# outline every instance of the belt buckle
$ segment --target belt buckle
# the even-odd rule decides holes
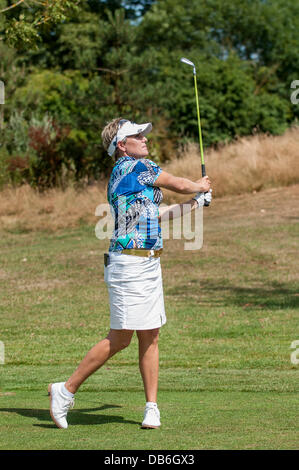
[[[150,251],[150,257],[149,255],[150,258],[155,257],[155,252],[152,248]]]

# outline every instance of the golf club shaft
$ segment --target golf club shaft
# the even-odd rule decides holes
[[[201,161],[202,173],[202,177],[206,176],[205,164],[204,157],[203,146],[202,137],[201,126],[200,115],[199,102],[197,84],[196,75],[194,72],[194,79],[195,91],[196,99],[197,113],[198,123],[199,141],[200,145]]]
[[[181,61],[182,62],[193,67],[193,71],[194,81],[196,99],[197,113],[198,126],[199,138],[200,149],[201,157],[201,161],[202,177],[205,177],[206,175],[203,146],[202,138],[201,125],[200,115],[199,102],[197,85],[196,72],[195,64],[188,59],[182,56]],[[205,200],[204,206],[209,206],[210,202],[209,202]]]

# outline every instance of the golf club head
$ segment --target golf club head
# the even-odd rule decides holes
[[[181,62],[191,66],[193,67],[193,73],[196,74],[196,69],[194,63],[189,60],[189,59],[182,57],[180,60]]]

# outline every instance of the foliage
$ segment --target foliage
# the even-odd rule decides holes
[[[68,0],[46,0],[42,2],[31,0],[15,0],[15,3],[4,1],[0,2],[5,5],[1,8],[0,15],[5,15],[1,37],[9,45],[18,47],[31,46],[35,45],[40,39],[40,31],[49,29],[58,23],[65,21],[67,17],[66,13],[76,9],[80,0],[75,2]]]
[[[97,180],[111,168],[112,162],[102,149],[100,133],[106,122],[117,116],[128,117],[136,121],[153,120],[154,128],[150,141],[151,157],[161,164],[175,155],[177,148],[188,141],[198,141],[197,120],[192,70],[179,62],[180,57],[186,56],[196,63],[202,126],[205,147],[257,132],[280,134],[299,118],[299,108],[290,102],[291,82],[299,78],[298,47],[299,7],[288,0],[158,0],[89,0],[85,2],[46,2],[48,9],[43,18],[48,19],[37,28],[39,41],[37,48],[31,47],[34,41],[21,38],[13,21],[19,20],[19,8],[27,12],[23,21],[30,26],[41,13],[41,6],[35,5],[28,13],[25,5],[19,5],[0,15],[0,31],[6,30],[8,21],[16,37],[0,45],[0,79],[6,83],[5,126],[4,134],[10,135],[12,123],[10,119],[16,113],[23,116],[25,133],[29,142],[28,124],[33,117],[42,121],[45,115],[61,129],[68,129],[58,146],[65,169],[76,182]],[[20,154],[15,139],[4,138],[2,150],[13,156]],[[23,50],[8,48],[8,44],[23,45]],[[30,147],[29,152],[37,150]]]
[[[36,156],[32,165],[33,173],[33,182],[40,188],[57,186],[64,163],[63,154],[63,149],[61,148],[61,144],[69,133],[69,128],[60,128],[53,119],[49,119],[44,125],[32,125],[29,129],[28,133],[29,137],[29,146],[35,150]]]
[[[29,183],[33,186],[41,189],[56,186],[61,182],[62,173],[67,162],[63,151],[65,139],[69,133],[68,127],[61,128],[52,118],[45,114],[42,121],[33,116],[30,120],[25,119],[24,113],[15,113],[11,116],[8,128],[4,131],[3,146],[0,152],[2,175],[0,178],[0,185],[8,177],[13,184]]]

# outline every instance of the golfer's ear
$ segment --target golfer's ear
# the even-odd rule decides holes
[[[125,152],[126,148],[125,147],[125,142],[123,141],[119,141],[117,144],[117,148],[123,152]]]

